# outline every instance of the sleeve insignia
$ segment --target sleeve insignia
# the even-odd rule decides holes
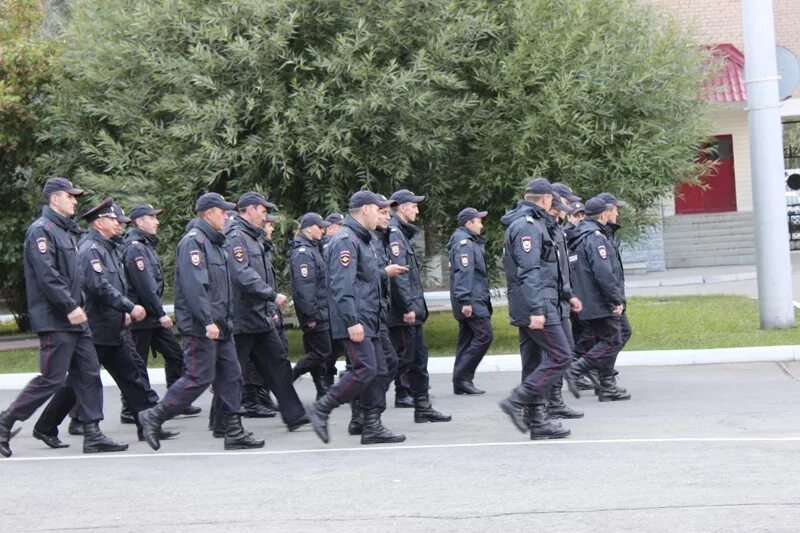
[[[340,253],[339,260],[340,264],[344,267],[348,267],[351,262],[351,252],[348,250],[344,250]]]
[[[399,242],[391,242],[390,244],[390,248],[392,255],[396,256],[396,257],[400,255],[400,246]]]
[[[308,265],[306,264],[301,264],[299,268],[300,273],[303,278],[309,277],[308,276],[309,272]]]
[[[244,260],[245,256],[244,249],[240,246],[235,246],[233,249],[233,256],[236,261],[241,262]]]
[[[466,245],[468,241],[467,239],[463,239],[460,241],[460,245]]]
[[[45,237],[41,237],[36,239],[37,247],[39,252],[43,254],[47,252],[48,251],[47,240]]]
[[[135,263],[138,270],[143,271],[145,270],[145,261],[143,256],[139,256],[135,258]]]
[[[607,259],[607,251],[605,246],[604,245],[600,245],[599,247],[598,245],[598,252],[602,259]]]
[[[91,265],[93,270],[97,273],[101,273],[103,272],[103,268],[100,260],[98,259],[93,259],[89,261]]]
[[[534,223],[534,218],[532,216],[528,215],[526,216],[525,217],[526,221],[533,224]]]
[[[572,263],[576,263],[578,260],[578,255],[576,254],[571,254],[573,255],[569,255],[568,259],[570,264]]]
[[[189,253],[190,260],[191,264],[197,267],[201,264],[201,255],[199,250],[191,250]]]
[[[306,250],[306,248],[304,247],[299,247],[298,252],[300,253],[304,253]]]
[[[521,244],[522,250],[526,253],[530,253],[532,249],[532,237],[530,236],[523,236],[521,239]]]
[[[467,254],[461,254],[460,257],[460,262],[463,268],[464,267],[468,267],[469,265],[469,255]]]

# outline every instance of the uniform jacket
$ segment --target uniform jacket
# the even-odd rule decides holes
[[[570,307],[569,300],[574,297],[573,291],[570,278],[569,257],[566,234],[566,225],[556,222],[555,228],[553,233],[558,256],[559,268],[559,282],[560,304],[561,316],[565,318],[570,318]]]
[[[220,330],[220,339],[230,338],[233,332],[233,295],[228,254],[225,248],[225,236],[213,228],[202,219],[198,219],[192,228],[179,242],[176,253],[174,282],[175,290],[175,308],[177,325],[180,333],[187,336],[206,337],[206,325],[216,324]]]
[[[615,249],[617,259],[614,265],[614,269],[615,273],[623,283],[623,297],[624,299],[624,270],[620,252],[621,242],[619,238],[616,234],[620,228],[620,225],[609,223],[601,227]]]
[[[377,260],[380,278],[380,283],[381,305],[380,316],[381,324],[385,327],[387,326],[391,304],[390,288],[392,282],[385,269],[390,263],[385,243],[389,233],[388,229],[376,229],[370,243],[375,253]]]
[[[560,323],[559,297],[560,293],[559,278],[559,266],[555,241],[553,236],[555,232],[555,221],[540,207],[527,202],[521,202],[515,210],[506,213],[501,220],[506,227],[504,240],[503,261],[505,275],[507,282],[507,294],[511,324],[519,326],[528,326],[531,315],[545,315],[547,324]]]
[[[326,268],[321,252],[321,243],[312,241],[301,235],[292,241],[289,254],[293,301],[296,314],[303,331],[325,331],[330,329],[329,322],[328,299]],[[315,328],[311,329],[306,325],[310,322],[316,322]]]
[[[419,229],[414,225],[401,221],[396,215],[390,220],[387,241],[388,256],[391,263],[409,267],[408,273],[397,276],[391,282],[391,305],[388,322],[388,327],[409,326],[403,320],[403,314],[414,311],[416,315],[415,325],[421,325],[426,321],[428,313],[421,277],[419,260],[411,244]]]
[[[125,314],[130,312],[134,306],[133,302],[127,297],[128,287],[119,249],[119,239],[108,239],[92,228],[81,240],[79,246],[79,260],[83,274],[83,286],[86,297],[86,310],[94,344],[115,346],[122,344],[122,335],[125,328]]]
[[[232,258],[232,275],[234,294],[234,332],[238,334],[255,333],[264,333],[274,327],[272,316],[274,312],[272,303],[276,299],[275,280],[271,262],[271,244],[267,246],[264,230],[254,226],[240,216],[236,216],[226,224],[225,231],[227,246]]]
[[[325,256],[328,271],[329,305],[332,335],[334,339],[349,339],[347,328],[360,323],[364,327],[366,339],[376,338],[379,333],[381,301],[380,292],[380,274],[376,255],[371,245],[373,234],[348,214],[345,218],[344,226],[331,240]]]
[[[568,235],[571,253],[569,259],[572,283],[576,294],[583,302],[583,309],[579,316],[586,320],[612,316],[614,307],[625,303],[623,281],[615,271],[618,261],[616,249],[606,235],[602,224],[593,220],[585,219]]]
[[[122,253],[122,257],[128,282],[128,298],[136,304],[142,305],[147,313],[146,318],[139,322],[133,322],[131,330],[151,329],[161,327],[159,319],[166,315],[161,300],[164,290],[164,280],[162,268],[156,250],[159,240],[156,236],[147,234],[135,227],[126,235]]]
[[[78,225],[70,219],[60,216],[48,206],[43,206],[42,216],[33,222],[26,231],[24,243],[24,271],[28,310],[33,331],[39,332],[56,331],[70,331],[81,332],[84,326],[70,324],[66,316],[76,308],[84,305],[82,290],[81,272],[79,268],[77,243],[80,233]]]
[[[450,268],[450,298],[454,317],[458,320],[466,319],[461,310],[463,305],[472,305],[472,316],[476,318],[489,318],[492,313],[491,298],[489,287],[488,271],[485,260],[485,239],[481,236],[473,233],[461,225],[452,235],[448,244]]]

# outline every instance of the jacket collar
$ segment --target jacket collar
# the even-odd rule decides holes
[[[111,251],[116,248],[116,243],[111,239],[107,238],[98,232],[95,228],[91,227],[85,236],[85,239],[93,241],[103,246],[106,250]]]
[[[42,216],[51,221],[63,229],[76,235],[80,235],[81,231],[79,225],[71,218],[65,217],[60,215],[47,205],[44,205],[42,211]]]
[[[143,231],[138,228],[133,228],[128,234],[127,240],[130,241],[135,240],[146,243],[154,247],[158,246],[159,241],[158,236],[149,234]]]
[[[208,224],[205,220],[198,218],[196,223],[193,228],[201,232],[214,244],[220,246],[225,243],[225,236],[220,232],[216,230]]]
[[[240,216],[241,215],[236,215],[233,220],[238,228],[242,231],[246,233],[255,239],[265,239],[265,233],[263,229],[258,228],[245,219]]]
[[[372,234],[369,230],[348,214],[345,218],[344,225],[352,230],[354,234],[360,238],[363,242],[368,244],[371,240]]]
[[[412,240],[416,234],[420,231],[418,227],[410,223],[406,222],[402,220],[395,214],[390,222],[390,225],[394,225],[398,227],[403,233],[407,239]]]

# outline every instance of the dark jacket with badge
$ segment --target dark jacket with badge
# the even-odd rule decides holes
[[[554,239],[555,221],[539,206],[522,201],[515,210],[506,213],[500,221],[506,226],[504,241],[503,263],[507,286],[507,295],[511,325],[526,326],[530,324],[530,315],[545,315],[547,324],[561,324],[559,304],[560,291],[558,254]]]
[[[146,233],[135,227],[126,235],[123,248],[122,257],[128,282],[128,298],[136,304],[142,305],[145,309],[147,314],[146,318],[139,322],[134,322],[131,326],[132,330],[151,329],[161,327],[159,319],[166,315],[161,300],[164,290],[164,278],[160,262],[155,249],[159,241],[158,237]]]
[[[118,239],[107,239],[92,227],[79,243],[79,260],[83,274],[83,286],[86,297],[86,312],[94,344],[115,346],[122,344],[122,335],[125,328],[125,314],[130,312],[134,306],[133,302],[127,298],[128,286],[120,254]]]
[[[466,319],[461,310],[462,306],[472,305],[472,316],[476,318],[489,318],[492,313],[491,297],[489,287],[488,271],[485,260],[485,238],[474,234],[463,226],[456,229],[451,237],[448,245],[450,266],[450,297],[453,314],[458,321]]]
[[[366,339],[375,338],[379,335],[381,302],[380,293],[380,274],[377,257],[371,245],[373,234],[348,214],[341,230],[332,238],[325,254],[328,277],[330,322],[333,339],[349,339],[347,328],[357,324],[363,324]]]
[[[80,228],[73,220],[60,216],[48,206],[44,206],[41,217],[34,221],[27,229],[24,242],[24,268],[27,302],[32,330],[36,332],[61,331],[81,332],[84,326],[71,324],[66,316],[76,308],[84,305],[82,290],[81,272],[79,267],[77,243],[80,233]]]
[[[289,253],[293,303],[297,317],[303,331],[325,331],[330,329],[329,321],[327,280],[325,263],[321,253],[321,243],[314,242],[301,235],[292,241]],[[314,329],[308,327],[308,322],[316,322]]]
[[[613,308],[625,302],[624,283],[616,271],[615,265],[619,264],[615,248],[604,232],[603,225],[593,220],[585,219],[568,235],[568,242],[571,253],[569,257],[572,285],[577,296],[582,300],[583,308],[580,317],[586,320],[613,316]]]
[[[391,307],[391,299],[390,288],[392,282],[385,269],[390,263],[385,243],[388,237],[389,230],[388,229],[376,229],[373,233],[373,237],[370,243],[376,255],[380,278],[381,311],[380,316],[381,324],[386,328],[388,323],[389,311]]]
[[[267,332],[275,326],[272,319],[275,307],[273,303],[276,297],[275,280],[271,262],[271,244],[267,245],[265,231],[254,226],[240,216],[236,216],[226,224],[225,233],[228,249],[232,257],[232,275],[234,295],[234,333],[239,334],[250,334]]]
[[[416,317],[414,325],[421,325],[426,321],[428,313],[421,276],[420,263],[411,242],[419,231],[416,226],[402,221],[395,215],[390,221],[387,240],[388,256],[391,263],[409,267],[408,272],[395,277],[391,284],[391,306],[388,322],[388,327],[410,326],[403,321],[403,315],[412,311],[415,312]]]
[[[559,268],[559,281],[560,303],[561,316],[569,319],[571,310],[569,300],[575,296],[571,284],[569,262],[569,253],[568,249],[565,224],[556,222],[553,234],[558,256]]]
[[[177,325],[181,334],[186,336],[205,337],[207,325],[216,324],[220,331],[220,339],[230,338],[233,332],[233,292],[224,235],[213,228],[204,220],[198,219],[192,228],[179,242],[175,262],[175,309]]]

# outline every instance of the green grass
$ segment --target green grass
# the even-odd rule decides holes
[[[632,298],[629,303],[628,315],[632,325],[633,336],[625,349],[630,350],[691,349],[800,344],[800,331],[796,328],[781,330],[759,330],[758,301],[738,296],[693,296]],[[430,356],[453,355],[458,327],[450,312],[433,313],[425,325],[425,334]],[[518,354],[517,328],[509,326],[507,308],[498,308],[492,320],[494,329],[494,341],[489,351],[490,354]],[[23,372],[34,372],[38,370],[38,354],[36,350],[0,351],[0,373]],[[296,360],[302,353],[302,333],[291,328],[288,332],[291,360]],[[163,360],[159,358],[151,362],[151,366],[163,366]]]

